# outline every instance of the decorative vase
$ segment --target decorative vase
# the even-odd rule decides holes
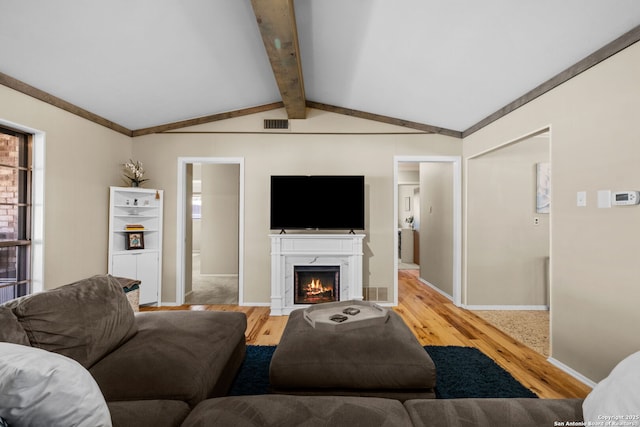
[[[131,183],[131,187],[139,187],[139,182],[137,181],[132,180]]]

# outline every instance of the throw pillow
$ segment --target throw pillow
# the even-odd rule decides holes
[[[640,384],[640,351],[622,360],[611,372],[608,377],[602,380],[589,394],[583,403],[584,422],[592,422],[592,425],[604,425],[608,422],[617,423],[635,423],[630,425],[638,425],[640,414],[640,393],[638,393],[638,384]]]
[[[31,347],[9,343],[0,343],[0,416],[6,420],[9,425],[22,426],[49,426],[108,427],[112,426],[111,419],[106,402],[97,384],[88,371],[75,361],[62,355]]]

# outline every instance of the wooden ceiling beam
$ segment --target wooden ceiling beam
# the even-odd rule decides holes
[[[251,0],[252,5],[272,69],[289,119],[306,119],[306,107],[304,86],[293,0]]]
[[[0,85],[2,85],[49,104],[68,112],[127,136],[132,136],[132,130],[113,122],[55,96],[34,87],[3,73],[0,72]]]

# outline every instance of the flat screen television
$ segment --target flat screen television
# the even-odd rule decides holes
[[[363,230],[365,226],[365,205],[364,176],[331,176],[327,175],[307,176],[289,176],[271,176],[271,186],[270,229],[275,230],[300,229],[325,230]]]

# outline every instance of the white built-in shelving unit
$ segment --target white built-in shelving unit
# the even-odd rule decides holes
[[[136,187],[110,187],[109,232],[108,271],[111,275],[141,280],[139,304],[152,304],[160,302],[160,298],[162,271],[162,240],[163,218],[163,191]],[[143,247],[128,247],[129,236],[131,232],[142,233]],[[127,225],[141,225],[143,230],[131,231],[127,230]]]

